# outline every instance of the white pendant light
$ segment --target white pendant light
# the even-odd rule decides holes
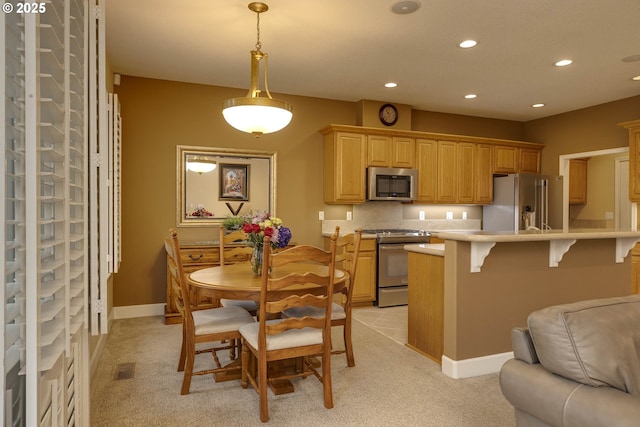
[[[226,121],[233,127],[244,132],[251,133],[256,137],[281,130],[289,124],[293,116],[291,105],[283,101],[273,99],[268,89],[267,80],[268,54],[261,52],[259,17],[261,13],[268,11],[268,6],[260,2],[253,2],[248,5],[249,9],[257,14],[257,37],[256,50],[251,51],[251,85],[247,96],[238,98],[227,99],[223,105],[223,115]],[[267,97],[260,97],[261,91],[258,87],[260,60],[264,59],[264,86]]]
[[[187,170],[199,173],[199,174],[206,173],[213,171],[217,166],[217,162],[214,160],[212,160],[205,156],[197,156],[197,155],[192,158],[187,160]]]

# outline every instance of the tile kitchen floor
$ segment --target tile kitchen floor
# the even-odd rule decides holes
[[[387,307],[383,308],[373,307],[353,307],[352,313],[353,319],[362,323],[368,326],[403,345],[407,343],[407,326],[408,306],[398,306],[396,307]]]

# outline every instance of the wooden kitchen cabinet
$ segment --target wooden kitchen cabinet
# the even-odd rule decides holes
[[[392,156],[391,167],[398,168],[408,168],[410,169],[415,168],[415,139],[406,137],[393,137],[392,142]]]
[[[441,364],[444,347],[444,257],[440,256],[408,252],[408,272],[409,276],[408,297],[408,327],[407,346],[415,350],[440,364]]]
[[[476,155],[477,149],[476,144],[468,142],[457,143],[456,151],[457,161],[457,172],[456,176],[457,182],[457,187],[456,202],[461,203],[474,203],[475,199],[476,173]]]
[[[628,122],[621,123],[620,126],[625,127],[629,133],[629,198],[631,202],[640,202],[640,120],[636,120]]]
[[[362,239],[360,249],[356,274],[356,279],[353,292],[352,301],[354,305],[371,305],[376,298],[376,282],[377,278],[376,263],[376,239]]]
[[[570,166],[569,179],[569,204],[587,204],[587,181],[588,159],[571,159],[569,162]]]
[[[493,172],[498,174],[527,173],[540,173],[540,164],[541,148],[533,148],[502,145],[494,145],[494,163]]]
[[[376,239],[362,239],[361,241],[356,274],[356,280],[353,286],[352,305],[371,305],[376,298],[376,282],[377,278],[376,251]],[[329,248],[330,240],[329,236],[323,238],[325,250]],[[353,249],[347,246],[348,251]]]
[[[418,185],[417,202],[426,203],[437,203],[437,188],[438,166],[437,148],[438,144],[437,140],[425,139],[416,139],[416,167],[418,171]]]
[[[392,147],[392,138],[387,136],[375,135],[367,135],[367,166],[372,167],[384,167],[386,168],[391,167]]]
[[[492,203],[493,174],[526,173],[539,173],[542,144],[519,141],[413,131],[405,131],[345,125],[330,125],[320,131],[325,136],[324,203],[339,204],[365,203],[366,199],[366,170],[368,166],[383,167],[414,168],[418,170],[417,203],[465,204],[487,204]],[[638,181],[640,187],[640,171]]]
[[[517,173],[519,170],[519,154],[518,147],[496,145],[494,148],[494,165],[493,169],[494,173],[503,173],[508,174]]]
[[[367,158],[367,165],[371,167],[402,168],[415,168],[415,139],[406,137],[396,137],[377,135],[367,135],[367,147],[368,151]]]
[[[520,164],[519,173],[540,173],[540,161],[541,153],[539,149],[519,148]]]
[[[475,157],[475,189],[474,202],[481,204],[490,204],[493,200],[493,146],[490,144],[481,143],[477,145]]]
[[[454,141],[438,141],[437,150],[437,154],[438,164],[437,169],[438,173],[437,180],[437,201],[445,203],[455,203],[457,199],[457,166],[458,162],[457,155],[457,143]]]
[[[324,137],[324,202],[330,204],[343,204],[364,203],[366,199],[366,181],[367,137],[363,134],[335,131],[329,130]]]

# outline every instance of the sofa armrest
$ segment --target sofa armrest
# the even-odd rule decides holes
[[[517,359],[511,359],[502,366],[500,373],[500,387],[505,398],[517,409],[531,415],[552,426],[563,426],[563,415],[565,403],[571,394],[580,384],[552,374],[539,364],[530,364]]]
[[[585,385],[581,385],[570,398],[565,410],[565,427],[597,426],[616,427],[637,427],[640,423],[640,399],[629,394],[612,387],[593,387]]]
[[[640,400],[622,391],[609,387],[592,387],[569,380],[549,372],[539,364],[529,364],[520,360],[512,359],[505,363],[500,372],[500,384],[503,395],[515,408],[553,426],[576,427],[637,427],[640,419]]]
[[[517,327],[513,327],[511,334],[512,346],[515,358],[531,364],[539,363],[538,357],[529,331],[527,328]]]

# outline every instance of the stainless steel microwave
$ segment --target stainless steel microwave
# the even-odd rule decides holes
[[[415,169],[389,168],[368,167],[368,181],[367,200],[376,201],[410,201],[415,200],[417,189],[417,181],[418,171]]]

